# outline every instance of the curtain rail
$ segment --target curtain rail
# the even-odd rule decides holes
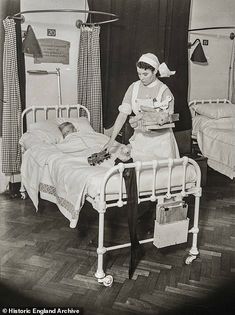
[[[85,10],[69,9],[49,9],[45,10],[40,10],[22,11],[17,13],[12,16],[9,16],[9,18],[24,20],[24,18],[23,14],[40,13],[86,13],[109,16],[113,18],[111,19],[99,22],[91,23],[84,23],[80,21],[79,26],[80,24],[85,25],[97,25],[115,22],[115,21],[119,20],[119,17],[115,14],[106,12],[98,11]]]
[[[195,31],[206,30],[221,29],[235,29],[235,26],[225,26],[221,27],[209,27],[201,28],[189,29],[188,32]]]

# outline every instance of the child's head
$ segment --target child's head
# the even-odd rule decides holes
[[[64,138],[69,134],[77,131],[73,124],[70,122],[65,122],[61,124],[58,127],[62,134],[63,138]]]

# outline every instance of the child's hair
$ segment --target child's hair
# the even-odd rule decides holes
[[[63,128],[67,126],[69,126],[74,130],[75,130],[75,126],[70,122],[65,122],[61,123],[58,127],[61,132],[62,132]]]

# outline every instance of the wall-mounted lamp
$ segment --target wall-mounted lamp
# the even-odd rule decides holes
[[[27,30],[25,34],[25,37],[22,43],[22,48],[23,52],[29,55],[31,55],[35,58],[41,58],[42,56],[42,51],[39,43],[36,37],[32,27],[31,25],[28,25]]]
[[[189,49],[193,46],[198,42],[198,43],[191,56],[190,60],[194,62],[201,63],[206,63],[208,62],[204,52],[203,49],[200,39],[196,39],[193,43],[188,43],[188,47]]]

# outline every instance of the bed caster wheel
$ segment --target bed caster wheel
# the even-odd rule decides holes
[[[25,200],[25,198],[26,200],[28,196],[27,192],[21,192],[21,199]]]
[[[193,255],[191,255],[187,257],[185,261],[185,263],[186,265],[190,265],[197,257]]]
[[[105,276],[104,278],[100,279],[98,279],[98,283],[102,284],[106,287],[111,287],[113,282],[113,277],[110,275]]]

